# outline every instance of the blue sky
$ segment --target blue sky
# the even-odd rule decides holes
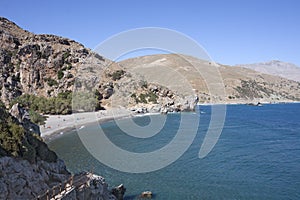
[[[261,62],[275,59],[294,63],[300,66],[300,0],[201,0],[196,1],[154,0],[148,1],[136,0],[118,1],[114,0],[106,1],[71,1],[55,0],[47,1],[29,0],[25,1],[9,0],[1,0],[0,7],[0,15],[13,21],[23,28],[35,33],[50,33],[73,39],[92,49],[101,42],[113,35],[129,29],[144,27],[160,27],[172,29],[183,33],[194,39],[205,48],[214,61],[224,64],[235,64]]]

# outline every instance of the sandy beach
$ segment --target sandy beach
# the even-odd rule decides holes
[[[82,127],[87,124],[95,122],[103,123],[104,122],[116,119],[120,119],[129,117],[133,117],[135,114],[125,109],[112,109],[108,110],[103,110],[95,112],[91,112],[77,113],[69,115],[49,115],[46,121],[45,125],[40,126],[41,136],[41,137],[46,138],[48,138],[53,135],[58,134],[62,134],[67,131],[78,128]]]
[[[78,128],[80,128],[88,124],[96,122],[101,123],[106,122],[111,120],[115,120],[124,118],[133,117],[144,116],[148,114],[151,115],[160,113],[154,113],[138,114],[130,111],[124,108],[113,108],[115,109],[103,110],[95,112],[91,112],[77,113],[69,115],[49,115],[46,121],[46,125],[40,126],[41,136],[43,138],[46,140],[50,139],[54,136],[63,134],[68,131]],[[248,105],[243,102],[241,103],[226,103],[220,105],[239,105],[237,104]],[[199,106],[216,105],[218,104],[202,103],[198,103]],[[300,103],[300,102],[276,102],[274,103]],[[262,104],[271,104],[268,102],[262,102]]]

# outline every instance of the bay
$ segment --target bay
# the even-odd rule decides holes
[[[197,199],[300,199],[300,104],[266,104],[261,107],[242,105],[227,105],[226,119],[222,133],[217,143],[211,152],[202,159],[198,158],[198,153],[208,128],[211,117],[211,106],[200,106],[200,113],[196,116],[200,119],[196,137],[185,153],[173,163],[159,170],[146,173],[126,173],[108,167],[93,157],[82,143],[76,131],[71,131],[49,142],[49,147],[57,153],[65,162],[69,170],[74,173],[84,170],[91,171],[104,177],[111,187],[123,183],[127,189],[124,199],[136,199],[141,192],[149,190],[154,193],[154,199],[170,199],[174,200]],[[125,150],[140,153],[149,152],[163,147],[171,142],[176,135],[182,116],[181,114],[169,114],[162,130],[152,138],[136,138],[127,135],[120,129],[115,121],[107,122],[100,125],[108,138],[116,145]],[[151,122],[149,116],[133,118],[138,126],[146,126]],[[96,134],[99,125],[95,124],[84,127],[89,134]]]

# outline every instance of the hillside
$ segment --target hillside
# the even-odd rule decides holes
[[[12,22],[4,18],[0,18],[0,56],[1,76],[0,80],[1,100],[7,104],[11,100],[25,93],[30,94],[47,97],[52,97],[56,96],[60,93],[72,90],[75,80],[75,75],[80,65],[84,62],[87,64],[92,64],[96,63],[99,68],[104,67],[106,60],[100,56],[93,53],[82,45],[72,40],[52,35],[37,35],[29,32],[22,29]]]
[[[236,66],[238,66],[251,69],[262,73],[278,76],[288,79],[300,82],[300,67],[299,67],[294,64],[275,60],[272,61],[259,63],[249,64],[240,64]]]
[[[168,84],[169,87],[183,94],[192,89],[196,92],[199,97],[199,101],[203,103],[241,103],[264,102],[281,102],[300,101],[300,83],[280,77],[260,73],[246,68],[227,66],[198,59],[190,56],[171,54],[162,54],[160,55],[156,55],[144,56],[125,60],[118,63],[124,68],[132,73],[144,76],[146,80],[150,82],[152,81],[157,82],[162,81]],[[213,84],[223,84],[222,88],[225,88],[225,94],[221,91],[214,91]],[[213,85],[211,91],[207,90],[209,85]]]
[[[11,101],[15,103],[19,103],[26,108],[45,114],[67,114],[71,113],[73,108],[77,111],[89,111],[97,109],[108,109],[112,107],[123,107],[135,110],[137,106],[156,111],[191,110],[195,104],[194,99],[190,97],[181,96],[171,91],[166,87],[145,82],[141,76],[133,76],[128,72],[121,68],[118,64],[106,59],[86,48],[82,45],[72,40],[52,35],[37,35],[29,32],[22,29],[12,22],[4,18],[0,18],[0,37],[1,41],[0,62],[2,76],[0,78],[0,98],[8,108]]]

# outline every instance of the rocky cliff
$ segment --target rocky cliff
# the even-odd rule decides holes
[[[22,29],[12,22],[4,18],[0,18],[0,67],[1,73],[0,82],[1,100],[8,105],[8,102],[24,93],[38,95],[48,97],[57,96],[59,93],[67,91],[72,91],[75,79],[75,75],[80,64],[91,60],[99,66],[103,66],[106,60],[97,54],[93,53],[82,45],[72,40],[52,35],[37,35],[29,32]],[[89,56],[90,60],[85,59]]]
[[[14,105],[10,112],[6,111],[5,106],[1,104],[0,109],[0,199],[46,199],[51,198],[53,194],[57,196],[57,199],[79,199],[83,200],[92,199],[113,200],[117,198],[109,190],[107,184],[102,177],[92,174],[85,175],[79,174],[72,176],[67,170],[63,161],[59,159],[55,153],[51,151],[39,136],[38,131],[33,124],[25,111],[17,105]],[[60,193],[69,185],[70,189],[70,193],[66,192]],[[124,197],[124,187],[119,196]],[[80,178],[85,178],[84,182],[80,182]]]
[[[55,184],[65,181],[70,175],[64,164],[56,155],[53,151],[49,150],[47,146],[38,135],[39,134],[33,132],[29,125],[31,124],[25,116],[27,115],[24,112],[22,117],[18,119],[5,110],[4,104],[0,108],[0,186],[1,191],[0,194],[0,199],[31,199],[35,197],[40,193],[45,191],[50,188]],[[18,112],[13,112],[17,117]]]

